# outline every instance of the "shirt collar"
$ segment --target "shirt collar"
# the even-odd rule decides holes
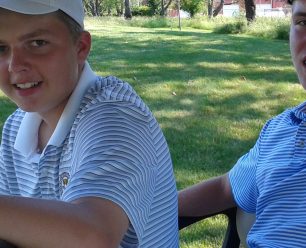
[[[292,116],[295,121],[298,125],[301,121],[306,121],[306,102],[304,102],[292,109]]]
[[[64,110],[54,131],[47,145],[60,146],[63,142],[70,130],[74,120],[79,108],[82,98],[92,83],[95,82],[97,76],[95,74],[91,69],[87,61],[86,62],[78,83],[67,103]],[[38,131],[42,120],[40,116],[36,113],[26,112],[18,131],[14,147],[18,151],[25,156],[28,157],[37,152],[38,136]]]

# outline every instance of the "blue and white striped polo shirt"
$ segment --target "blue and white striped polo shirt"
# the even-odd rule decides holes
[[[289,109],[267,122],[262,131],[254,147],[238,161],[229,174],[230,181],[235,199],[238,205],[247,212],[256,213],[256,221],[248,236],[247,241],[250,247],[275,247],[279,248],[284,247],[306,247],[306,102],[294,108]]]
[[[56,199],[69,202],[78,198],[92,196],[106,198],[116,203],[122,207],[128,216],[131,224],[119,247],[145,247],[178,248],[177,207],[177,192],[173,172],[172,164],[166,141],[158,124],[149,109],[135,92],[128,84],[113,77],[102,78],[95,76],[87,63],[80,80],[68,103],[48,144],[41,154],[37,154],[37,134],[41,119],[37,114],[24,112],[19,109],[9,117],[4,125],[0,153],[0,194],[49,199]]]

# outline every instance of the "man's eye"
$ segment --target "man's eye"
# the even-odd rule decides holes
[[[304,20],[296,20],[295,23],[296,25],[305,26],[306,26],[306,20],[302,19]]]
[[[0,54],[4,54],[2,53],[6,52],[7,48],[5,45],[0,45]]]
[[[47,42],[43,40],[35,40],[31,42],[31,45],[35,47],[39,47],[43,46],[47,44]]]

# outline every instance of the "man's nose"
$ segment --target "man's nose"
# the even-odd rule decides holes
[[[23,51],[22,53],[22,49],[19,49],[15,48],[17,49],[12,49],[9,57],[8,66],[8,71],[14,73],[18,73],[22,72],[27,71],[29,67],[28,66],[26,54]]]

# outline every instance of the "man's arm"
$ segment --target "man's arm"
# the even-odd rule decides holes
[[[179,202],[179,216],[199,216],[206,215],[217,212],[236,206],[232,193],[229,181],[228,174],[226,174],[221,176],[207,180],[192,186],[180,191],[178,200]]]
[[[21,247],[42,248],[54,247],[61,248],[78,247],[82,248],[87,247],[93,248],[97,247],[102,248],[118,247],[123,236],[128,228],[129,222],[125,213],[119,206],[112,202],[101,198],[89,197],[79,199],[72,203],[67,203],[59,201],[17,197],[10,197],[2,196],[0,199],[0,238]]]

